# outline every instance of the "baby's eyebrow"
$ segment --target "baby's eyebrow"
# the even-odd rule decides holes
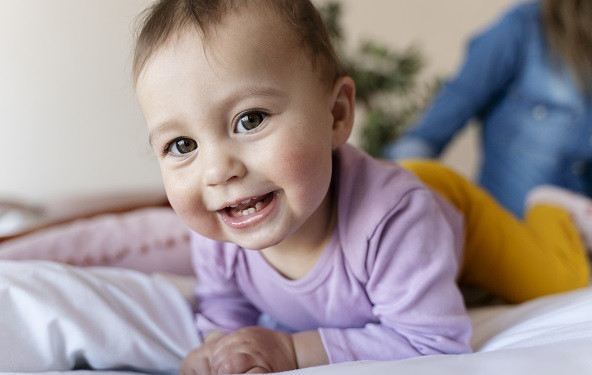
[[[260,86],[262,87],[256,86],[258,87],[251,87],[246,89],[246,94],[249,94],[254,96],[271,97],[277,96],[282,97],[286,96],[285,92],[282,91],[272,87]]]
[[[154,129],[149,132],[148,142],[151,147],[153,146],[154,139],[158,138],[159,137],[161,133],[165,133],[170,130],[170,129],[175,127],[175,123],[173,122],[165,122],[156,126]]]
[[[242,99],[250,97],[277,98],[283,99],[287,97],[287,93],[283,91],[274,87],[266,86],[247,86],[249,87],[242,88],[235,91],[228,96],[225,101],[228,103],[232,103],[240,101]]]

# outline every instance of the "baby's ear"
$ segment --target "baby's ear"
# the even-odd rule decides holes
[[[345,143],[349,137],[351,133],[354,121],[355,111],[355,83],[350,77],[346,76],[340,78],[335,82],[332,94],[333,102],[332,114],[333,116],[332,139],[332,146],[334,150]]]

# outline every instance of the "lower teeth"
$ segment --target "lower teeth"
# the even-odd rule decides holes
[[[245,216],[251,214],[252,214],[258,211],[262,208],[262,204],[261,202],[257,202],[255,206],[255,207],[248,208],[241,212],[243,216]]]
[[[251,214],[257,211],[256,210],[255,208],[250,208],[248,209],[243,211],[242,214],[244,216]]]

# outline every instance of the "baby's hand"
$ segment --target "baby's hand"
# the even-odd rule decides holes
[[[268,373],[292,370],[298,368],[291,334],[288,334],[259,327],[247,327],[230,334],[220,335],[210,338],[201,346],[190,353],[183,361],[179,372],[183,375],[261,373]]]

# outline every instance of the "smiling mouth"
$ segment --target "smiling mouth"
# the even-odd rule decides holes
[[[237,204],[223,209],[228,216],[232,218],[239,218],[255,214],[263,209],[268,206],[273,199],[273,192],[260,196],[248,199]]]

